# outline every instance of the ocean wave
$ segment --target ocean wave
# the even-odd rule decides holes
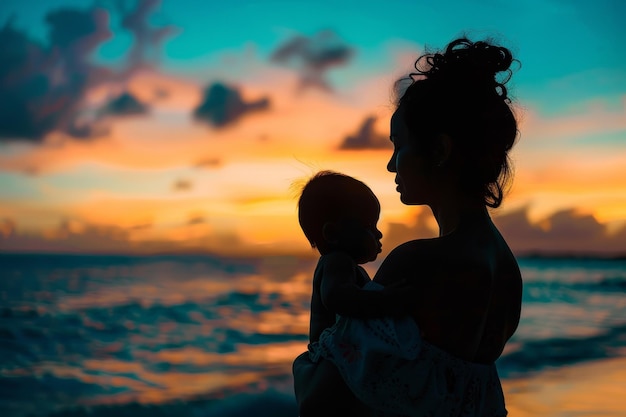
[[[284,393],[270,391],[257,394],[241,394],[233,395],[221,400],[204,400],[178,401],[162,404],[148,404],[132,403],[116,405],[104,405],[92,407],[70,407],[48,414],[48,417],[170,417],[247,417],[251,416],[260,417],[296,417],[298,413],[294,397]]]
[[[193,397],[154,403],[141,403],[134,401],[106,404],[89,404],[88,398],[102,394],[105,388],[69,378],[58,378],[47,376],[43,378],[25,378],[5,380],[0,379],[0,387],[3,392],[0,396],[0,413],[4,417],[169,417],[296,417],[298,413],[294,395],[283,386],[279,386],[280,391],[271,387],[262,391],[244,386],[237,389],[243,391],[258,391],[256,392],[236,392],[232,390]]]
[[[167,415],[236,417],[246,415],[296,416],[289,371],[292,359],[305,348],[308,337],[311,265],[295,264],[283,270],[270,262],[214,259],[207,257],[11,256],[0,256],[7,272],[0,281],[0,294],[5,302],[0,309],[0,415],[13,417],[15,410],[31,410],[33,415],[120,416]],[[522,376],[545,369],[591,360],[626,355],[626,330],[623,297],[626,286],[626,265],[618,262],[533,260],[521,262],[525,285],[522,323],[497,366],[504,378]],[[281,375],[284,389],[276,389],[276,381],[268,381],[268,374]],[[239,384],[259,381],[257,391]],[[293,279],[294,268],[304,271],[301,278]],[[202,391],[207,395],[189,397]],[[149,398],[152,404],[140,402]]]
[[[626,278],[619,276],[611,276],[600,279],[599,281],[591,283],[578,283],[571,285],[575,288],[580,290],[595,291],[618,292],[626,292]]]
[[[622,356],[626,355],[626,324],[622,324],[610,328],[599,334],[587,337],[581,337],[553,338],[541,340],[528,340],[518,344],[515,350],[501,357],[497,362],[499,372],[502,377],[519,377],[548,368],[559,367],[587,361]]]

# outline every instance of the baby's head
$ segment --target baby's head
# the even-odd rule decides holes
[[[300,225],[311,246],[317,249],[323,255],[335,250],[341,250],[346,252],[359,264],[375,260],[382,247],[380,240],[383,234],[376,228],[380,213],[380,203],[370,188],[362,182],[352,177],[340,173],[329,171],[321,171],[314,175],[303,188],[298,203],[298,216]]]

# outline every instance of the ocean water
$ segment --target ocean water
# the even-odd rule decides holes
[[[165,256],[143,257],[67,255],[22,255],[0,254],[0,416],[194,416],[297,416],[292,387],[291,366],[293,358],[306,349],[311,278],[315,260],[288,257],[232,259],[204,256]],[[502,378],[521,378],[548,368],[556,368],[586,361],[626,355],[626,260],[521,258],[520,263],[524,280],[524,302],[520,327],[497,364]]]

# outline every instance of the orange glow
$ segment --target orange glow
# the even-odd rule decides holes
[[[504,380],[503,385],[509,415],[516,417],[557,416],[582,415],[614,417],[626,415],[626,403],[623,397],[623,383],[626,379],[626,360],[620,358],[586,363],[542,372],[536,376],[517,380]]]
[[[521,142],[549,141],[549,145],[555,146],[555,142],[560,142],[557,146],[562,150],[568,139],[608,132],[618,132],[626,130],[626,96],[622,96],[621,107],[618,111],[609,110],[600,102],[588,102],[584,112],[549,119],[542,117],[536,112],[531,109],[526,109],[521,112],[520,122]],[[547,146],[548,150],[552,146]]]
[[[39,172],[37,186],[50,202],[18,198],[0,203],[0,216],[15,225],[17,233],[32,233],[31,241],[43,235],[49,242],[101,228],[107,230],[133,250],[212,250],[225,253],[311,252],[296,221],[296,203],[300,186],[317,170],[328,169],[347,173],[366,182],[380,199],[382,208],[380,226],[383,233],[394,223],[414,224],[415,210],[402,204],[393,186],[394,174],[385,171],[391,149],[348,151],[338,149],[344,137],[354,134],[367,116],[376,116],[375,132],[384,138],[389,132],[389,118],[393,110],[390,95],[394,76],[375,76],[362,82],[349,91],[335,94],[311,90],[299,94],[294,91],[295,75],[278,69],[263,69],[239,88],[245,100],[254,100],[272,93],[270,109],[246,115],[241,121],[220,129],[193,121],[191,113],[201,99],[203,84],[152,72],[136,75],[126,87],[153,107],[150,115],[113,120],[109,136],[89,141],[66,141],[57,136],[41,147],[21,147],[19,152],[0,157],[0,168],[10,171]],[[520,128],[523,134],[513,153],[516,171],[512,190],[498,212],[503,214],[527,205],[532,222],[539,222],[559,210],[576,208],[615,228],[626,219],[626,156],[607,147],[570,146],[568,142],[582,136],[624,130],[623,111],[611,111],[596,105],[585,115],[544,118],[530,108],[524,112]],[[99,181],[99,186],[75,191],[75,182],[85,174],[92,178],[111,178],[109,182]],[[96,90],[89,98],[95,102],[107,99],[105,90]],[[116,242],[99,246],[104,250],[116,246]],[[59,176],[52,187],[48,176]],[[156,89],[168,92],[155,97]],[[93,237],[85,237],[79,247]],[[174,187],[182,181],[186,187]]]

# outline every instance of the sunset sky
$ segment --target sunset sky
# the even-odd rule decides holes
[[[382,202],[381,225],[386,250],[405,240],[433,235],[433,219],[426,210],[401,204],[386,164],[392,151],[388,140],[392,82],[412,69],[413,62],[427,48],[438,48],[464,33],[474,40],[492,37],[511,49],[520,61],[509,87],[520,122],[520,137],[512,155],[516,174],[513,189],[493,217],[515,251],[626,253],[626,28],[626,3],[620,0],[438,1],[261,1],[141,0],[137,1],[1,0],[0,5],[0,251],[108,252],[137,253],[205,250],[224,254],[311,253],[295,219],[298,184],[319,169],[332,169],[355,176],[370,185]]]

